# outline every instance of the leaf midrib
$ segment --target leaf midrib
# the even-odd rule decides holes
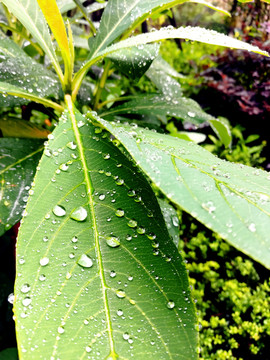
[[[94,190],[87,166],[84,149],[83,146],[81,136],[78,129],[73,107],[73,104],[70,96],[68,94],[66,97],[66,101],[74,133],[75,138],[78,146],[78,150],[81,158],[82,166],[86,183],[87,192],[92,221],[93,221],[93,227],[95,239],[95,244],[97,256],[98,263],[100,271],[100,277],[104,307],[106,316],[107,327],[110,346],[110,353],[112,360],[116,360],[116,355],[114,343],[112,336],[112,324],[110,312],[108,304],[108,299],[106,291],[107,287],[105,279],[102,256],[99,241],[99,234],[97,225],[93,199],[92,194]]]

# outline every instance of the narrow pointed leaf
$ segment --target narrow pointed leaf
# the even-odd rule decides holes
[[[146,180],[133,164],[117,147],[110,135],[94,125],[74,109],[68,98],[68,108],[51,137],[41,160],[27,208],[19,234],[17,250],[17,269],[20,274],[16,280],[15,294],[16,298],[15,311],[18,343],[20,359],[43,358],[45,353],[48,358],[79,359],[129,359],[133,358],[162,359],[196,359],[195,349],[196,339],[194,309],[188,290],[188,284],[184,266],[167,230],[154,194]]]
[[[39,96],[32,93],[26,92],[24,89],[17,86],[11,85],[8,83],[0,82],[0,94],[2,94],[2,97],[0,97],[2,106],[11,106],[12,102],[12,101],[9,97],[5,103],[5,98],[9,95],[18,97],[30,100],[44,105],[45,106],[50,107],[61,112],[63,111],[63,107],[60,105],[52,101]],[[14,106],[18,105],[19,101],[15,102],[14,101]]]
[[[216,134],[222,142],[223,143],[225,147],[227,147],[231,144],[232,138],[231,132],[229,127],[227,123],[221,119],[213,119],[209,121],[209,122],[212,128]]]
[[[117,107],[110,109],[100,115],[105,118],[107,115],[124,114],[143,114],[161,116],[171,116],[178,117],[186,121],[192,122],[196,125],[212,119],[212,117],[203,111],[198,104],[194,100],[181,97],[179,98],[171,98],[167,93],[167,96],[162,95],[158,94],[146,95],[138,96],[133,100],[129,101],[124,104]]]
[[[2,0],[3,3],[9,10],[24,26],[32,35],[50,59],[61,81],[63,81],[63,75],[58,61],[54,50],[50,35],[46,21],[40,9],[36,0]]]
[[[61,51],[62,57],[64,61],[65,65],[65,71],[68,75],[71,70],[71,56],[69,47],[69,43],[65,27],[62,16],[57,5],[56,0],[37,0],[38,3],[47,22],[49,26]]]
[[[115,65],[119,70],[125,74],[133,79],[139,79],[148,70],[154,59],[158,56],[159,49],[160,45],[156,43],[154,44],[149,44],[141,49],[136,47],[131,48],[123,49],[108,56],[108,57]]]
[[[181,27],[176,29],[164,28],[150,33],[142,34],[132,37],[114,44],[99,52],[96,56],[98,58],[103,57],[107,55],[112,52],[128,47],[144,45],[144,44],[165,39],[179,38],[194,41],[204,42],[204,43],[238,49],[245,50],[267,56],[270,56],[266,51],[262,50],[256,46],[254,46],[226,35],[222,33],[216,32],[216,31],[198,27],[192,27],[189,26],[185,27]]]
[[[100,120],[103,125],[122,143],[139,166],[169,199],[180,206],[186,211],[227,240],[234,246],[270,269],[270,177],[268,172],[239,164],[232,163],[219,159],[196,144],[165,135],[148,131],[144,129],[113,124]]]
[[[7,37],[0,31],[0,81],[8,83],[11,85],[18,86],[24,91],[42,97],[52,97],[59,98],[61,89],[60,84],[55,74],[36,62],[23,51],[20,47]],[[0,106],[16,106],[27,103],[28,101],[24,99],[14,99],[14,97],[4,97],[0,94]]]
[[[12,139],[0,138],[0,236],[21,219],[22,212],[26,205],[28,194],[35,172],[37,164],[40,158],[43,147],[42,142],[38,140]]]

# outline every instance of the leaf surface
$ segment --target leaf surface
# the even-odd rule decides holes
[[[20,47],[7,37],[0,31],[0,82],[4,82],[16,86],[20,87],[22,91],[28,92],[30,94],[42,97],[53,97],[58,98],[60,95],[60,84],[55,74],[36,62],[23,51]],[[17,99],[12,96],[5,96],[4,98],[2,94],[0,96],[0,106],[17,106],[29,102],[25,99]]]
[[[36,140],[5,138],[0,138],[0,237],[7,230],[20,220],[27,201],[29,191],[41,153],[43,148],[42,141]]]
[[[50,35],[46,21],[40,9],[36,0],[1,0],[4,4],[9,10],[24,26],[32,35],[50,59],[61,81],[63,81],[63,75],[57,58],[54,50]]]
[[[3,137],[8,137],[25,138],[46,139],[50,131],[47,130],[34,124],[29,121],[27,121],[11,117],[7,117],[3,116],[0,120],[0,132],[2,133]]]
[[[119,70],[125,74],[133,79],[139,79],[149,68],[154,59],[157,57],[159,50],[159,44],[149,44],[141,49],[136,47],[131,48],[123,49],[108,56],[108,57],[116,66]]]
[[[139,128],[113,124],[100,120],[103,125],[123,144],[133,158],[141,168],[166,196],[208,227],[218,233],[236,247],[254,259],[260,262],[270,269],[270,242],[269,238],[270,226],[270,177],[268,172],[239,164],[235,164],[219,159],[210,153],[194,143]]]
[[[193,304],[189,294],[187,277],[183,263],[169,235],[154,193],[142,175],[133,164],[117,147],[110,134],[95,126],[74,109],[68,99],[68,109],[50,139],[40,163],[26,211],[19,233],[17,252],[17,270],[21,275],[17,276],[15,290],[16,301],[15,308],[18,341],[21,360],[43,358],[45,353],[48,358],[79,359],[129,359],[133,358],[162,359],[188,359],[196,358],[195,348],[197,335],[194,329],[195,317]]]
[[[168,93],[167,96],[162,95],[158,94],[148,94],[146,95],[136,96],[134,100],[129,101],[124,104],[111,109],[101,114],[102,117],[106,117],[107,115],[124,114],[142,114],[162,116],[166,116],[168,115],[181,118],[186,121],[192,122],[197,125],[204,122],[212,119],[212,117],[203,111],[200,107],[198,103],[191,99],[181,97],[179,98],[171,98]]]

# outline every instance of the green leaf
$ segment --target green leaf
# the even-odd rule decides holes
[[[2,116],[2,118],[0,118],[0,133],[2,133],[3,137],[7,137],[28,138],[43,139],[47,138],[47,137],[50,132],[47,130],[32,123],[31,122],[15,118]]]
[[[171,98],[177,99],[182,96],[182,92],[180,84],[172,77],[183,77],[174,70],[163,58],[159,57],[154,60],[152,64],[146,73],[146,75],[155,85],[159,91]]]
[[[154,193],[143,176],[134,165],[117,147],[110,134],[95,126],[73,108],[67,96],[68,111],[64,114],[50,139],[40,163],[26,210],[27,214],[20,228],[17,249],[17,276],[15,288],[15,312],[20,360],[35,358],[51,357],[65,359],[129,359],[133,358],[162,359],[196,358],[195,350],[197,335],[194,327],[195,321],[194,306],[190,298],[185,268],[175,246],[170,239]]]
[[[55,74],[48,70],[42,65],[37,63],[23,51],[20,47],[7,37],[0,31],[0,82],[8,83],[11,85],[18,86],[25,92],[42,97],[52,97],[59,98],[61,89],[60,84]],[[29,101],[25,99],[16,99],[12,96],[6,96],[0,95],[0,106],[18,106]]]
[[[0,352],[0,360],[18,360],[18,353],[16,348],[8,348]]]
[[[19,97],[43,104],[45,106],[50,107],[56,110],[62,112],[64,108],[60,105],[52,101],[36,95],[35,94],[26,92],[25,90],[19,87],[11,85],[8,83],[0,82],[0,93],[3,93],[2,98],[1,105],[4,106],[10,106],[11,101],[8,97],[8,95]],[[19,100],[18,102],[14,103],[14,106],[17,106],[19,104]],[[7,102],[4,101],[7,96]]]
[[[56,56],[46,21],[40,9],[36,0],[2,0],[3,3],[9,10],[24,26],[32,35],[47,55],[51,61],[60,80],[63,84],[63,74]]]
[[[176,247],[178,247],[179,241],[179,219],[177,213],[177,212],[174,207],[170,205],[167,201],[160,199],[158,200],[167,228],[169,233]]]
[[[171,116],[178,117],[186,121],[192,122],[196,125],[212,119],[212,117],[203,111],[198,104],[194,100],[186,98],[172,98],[168,95],[166,96],[158,94],[149,94],[145,95],[137,96],[133,100],[129,101],[124,104],[117,107],[110,109],[100,115],[105,118],[107,115],[124,114],[138,114],[164,116],[170,115]]]
[[[175,29],[171,29],[170,27],[161,29],[150,33],[142,34],[135,36],[129,38],[112,45],[97,53],[96,58],[100,58],[108,55],[108,54],[128,47],[139,46],[156,41],[167,39],[179,38],[193,41],[197,41],[209,44],[222,46],[236,49],[245,50],[267,56],[270,56],[267,52],[262,50],[257,47],[236,39],[228,36],[222,33],[216,32],[216,31],[198,27],[192,27],[188,26],[186,27],[182,27]]]
[[[144,46],[142,49],[135,47],[123,49],[108,56],[108,57],[115,65],[118,69],[126,75],[134,79],[139,79],[149,68],[154,59],[158,56],[159,49],[160,45],[156,43],[154,44],[149,44],[148,46]]]
[[[270,269],[270,178],[269,173],[240,164],[235,164],[219,159],[196,144],[136,127],[131,127],[109,123],[100,119],[99,121],[121,142],[132,157],[158,188],[173,202],[177,204],[211,229],[215,231],[237,248]]]
[[[213,119],[209,121],[210,124],[212,128],[224,145],[226,147],[227,147],[231,144],[232,138],[231,132],[227,122],[219,118],[220,119]]]
[[[43,147],[41,141],[36,140],[5,138],[0,138],[0,236],[7,230],[20,220],[22,212],[25,207],[28,196],[28,192],[30,188],[34,175],[37,164],[40,158]]]

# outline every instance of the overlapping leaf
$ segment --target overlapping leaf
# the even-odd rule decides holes
[[[132,100],[127,102],[124,104],[111,109],[101,114],[102,117],[106,117],[107,115],[124,114],[144,114],[160,116],[166,116],[168,115],[178,117],[186,121],[192,122],[197,125],[203,122],[208,121],[212,119],[212,117],[203,111],[198,104],[194,100],[186,98],[172,98],[168,95],[166,96],[158,94],[149,94],[145,95],[141,95],[136,97]]]
[[[3,3],[9,10],[25,27],[31,34],[45,52],[50,59],[60,79],[63,81],[63,75],[57,58],[54,49],[46,21],[40,9],[36,0],[2,0]]]
[[[194,143],[135,127],[131,127],[113,124],[100,120],[103,125],[122,143],[140,167],[170,200],[177,204],[211,229],[217,232],[237,248],[263,264],[270,269],[270,242],[269,238],[270,226],[270,178],[269,173],[239,164],[235,164],[221,160]]]
[[[95,126],[74,110],[68,99],[69,111],[64,115],[45,149],[26,210],[26,214],[20,229],[17,251],[17,270],[15,311],[21,360],[44,358],[44,353],[49,358],[78,359],[152,359],[196,359],[195,349],[196,339],[194,308],[189,295],[187,278],[183,264],[170,238],[154,194],[144,177],[138,172],[132,162],[125,157],[108,133]]]
[[[36,167],[41,155],[42,149],[42,141],[38,140],[14,139],[0,138],[0,235],[1,235],[21,219],[22,212],[26,204],[28,197],[28,193],[35,173]]]
[[[0,32],[0,82],[4,82],[14,86],[18,86],[24,92],[41,97],[49,97],[51,96],[57,98],[60,96],[60,84],[55,74],[36,62],[30,57],[16,44],[10,39]],[[3,96],[1,93],[0,98],[0,106],[16,106],[27,103],[30,100],[14,98],[14,96]]]

